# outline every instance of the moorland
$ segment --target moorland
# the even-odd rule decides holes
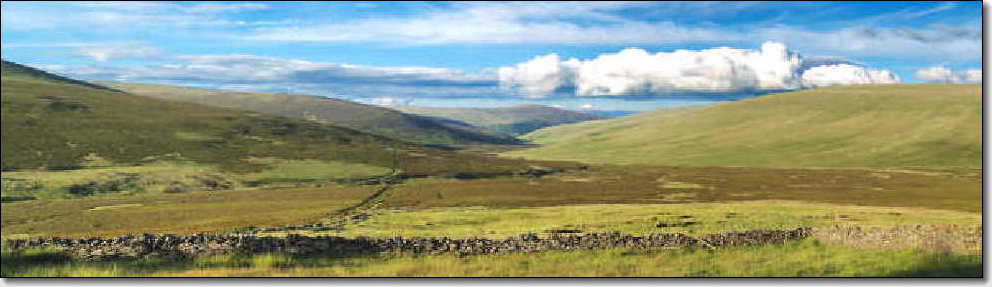
[[[724,276],[982,277],[982,91],[979,85],[921,84],[845,86],[781,93],[707,106],[661,110],[609,119],[532,108],[525,122],[474,122],[461,116],[481,118],[497,111],[453,110],[446,113],[385,108],[297,95],[225,92],[158,85],[77,81],[6,61],[2,65],[2,272],[4,277],[46,276]],[[184,258],[152,256],[85,260],[57,246],[14,248],[10,241],[58,237],[76,240],[147,234],[247,234],[255,237],[504,238],[526,234],[547,237],[619,232],[633,236],[677,233],[692,237],[757,230],[784,230],[812,227],[810,236],[785,243],[674,249],[618,248],[477,255],[427,254],[222,254]]]

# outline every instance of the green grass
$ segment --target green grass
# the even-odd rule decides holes
[[[124,195],[145,193],[178,192],[205,190],[233,189],[240,185],[235,174],[225,173],[207,165],[177,162],[156,162],[138,166],[97,166],[72,170],[57,171],[35,170],[10,171],[2,173],[3,187],[2,195],[6,197],[31,196],[39,199],[70,198],[103,194]]]
[[[522,135],[541,128],[563,124],[594,120],[603,118],[595,115],[565,110],[551,107],[536,105],[523,105],[511,107],[485,108],[448,108],[407,106],[395,108],[401,111],[410,113],[455,120],[486,128],[501,133],[514,136]]]
[[[904,225],[953,225],[978,227],[982,225],[981,214],[977,213],[910,208],[857,206],[789,201],[746,201],[742,202],[667,204],[604,204],[495,209],[480,207],[454,208],[437,208],[421,210],[387,210],[379,213],[363,223],[351,226],[343,232],[334,232],[333,235],[351,237],[363,236],[384,237],[444,237],[463,238],[477,236],[500,239],[526,233],[537,233],[545,236],[552,230],[575,230],[585,233],[620,231],[626,233],[644,235],[651,233],[682,233],[694,236],[724,232],[760,229],[792,229],[800,227],[859,226],[866,228],[877,228]],[[692,225],[681,227],[656,227],[657,223],[679,223],[692,221]]]
[[[268,114],[323,122],[404,140],[426,144],[458,145],[473,144],[514,144],[520,142],[511,137],[497,134],[486,133],[475,127],[454,124],[429,118],[407,114],[386,108],[361,104],[343,100],[290,94],[234,92],[165,85],[110,82],[99,82],[99,84],[138,95],[173,101],[187,102],[211,106],[251,111]]]
[[[345,187],[332,186],[323,188],[271,189],[197,192],[178,194],[145,194],[130,196],[114,196],[59,200],[43,200],[7,203],[2,203],[2,228],[0,232],[3,238],[47,237],[55,236],[68,237],[115,236],[125,234],[156,233],[188,234],[202,232],[223,232],[250,226],[263,227],[275,227],[316,222],[340,210],[359,203],[373,192],[376,186]]]
[[[270,158],[267,159],[254,159],[249,161],[256,163],[262,163],[269,167],[260,172],[250,173],[239,176],[242,180],[250,182],[287,182],[291,183],[298,182],[327,181],[336,179],[361,178],[390,174],[390,168],[369,165],[311,160],[302,160],[292,161]]]
[[[916,167],[939,168],[981,168],[981,85],[917,84],[833,87],[777,94],[703,107],[653,112],[615,119],[558,126],[536,131],[523,137],[541,146],[537,148],[508,152],[506,156],[538,159],[571,160],[600,163],[700,166],[750,166],[784,168],[826,167],[831,168],[895,168]]]
[[[41,276],[93,277],[116,276],[215,276],[306,277],[310,276],[333,277],[425,276],[434,277],[531,277],[805,277],[979,277],[983,276],[981,255],[940,255],[911,249],[892,251],[861,250],[838,246],[820,244],[810,239],[798,242],[758,247],[742,247],[708,250],[641,251],[617,249],[486,256],[456,257],[452,256],[339,258],[297,257],[273,254],[253,256],[218,256],[179,261],[166,261],[154,259],[121,260],[106,262],[77,262],[48,250],[17,254],[3,251],[3,277]]]
[[[60,171],[34,170],[10,171],[2,173],[3,185],[2,196],[7,197],[32,197],[38,199],[62,199],[104,195],[113,196],[152,193],[178,193],[217,190],[232,190],[246,188],[332,184],[341,179],[365,178],[389,174],[391,170],[384,167],[355,163],[313,160],[288,160],[276,158],[248,158],[247,162],[261,166],[261,171],[242,173],[225,172],[209,165],[184,162],[155,162],[138,166],[115,166],[111,165]]]
[[[789,170],[746,168],[599,167],[538,178],[512,177],[473,180],[431,179],[411,180],[392,188],[384,199],[383,210],[415,210],[410,213],[385,213],[348,231],[350,235],[407,233],[411,234],[508,235],[526,231],[539,231],[571,225],[591,230],[606,231],[613,228],[634,232],[653,230],[654,217],[666,218],[658,213],[690,215],[700,224],[676,230],[698,232],[838,223],[875,225],[928,223],[971,225],[981,208],[980,174],[976,172],[911,172],[844,170]],[[355,188],[242,190],[169,194],[151,193],[122,196],[113,194],[101,197],[66,200],[43,200],[3,204],[3,235],[24,234],[41,236],[59,234],[89,235],[94,234],[112,235],[149,230],[165,232],[220,231],[249,225],[298,224],[311,223],[348,204],[338,204],[337,190],[351,190]],[[732,219],[719,219],[731,212],[750,212],[754,215]],[[345,203],[358,203],[369,193],[354,193]],[[306,173],[287,172],[286,176],[305,177]],[[376,186],[356,188],[370,193]]]

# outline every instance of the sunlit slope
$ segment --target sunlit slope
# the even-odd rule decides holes
[[[100,84],[134,94],[167,100],[187,102],[211,106],[245,110],[274,115],[313,120],[418,143],[429,144],[459,145],[470,144],[516,144],[520,141],[508,136],[485,132],[481,129],[465,124],[439,120],[422,116],[407,114],[383,107],[361,104],[344,100],[289,94],[234,92],[165,85],[109,82],[98,82]]]
[[[521,105],[510,107],[482,108],[457,108],[423,107],[410,106],[397,108],[398,110],[409,113],[445,118],[460,121],[502,133],[515,136],[524,134],[542,128],[556,125],[600,119],[603,118],[595,115],[538,105]]]
[[[2,79],[2,167],[4,171],[39,168],[56,169],[77,169],[95,158],[118,165],[132,165],[163,161],[187,161],[216,166],[226,170],[245,171],[256,170],[262,166],[252,159],[275,158],[291,160],[314,160],[364,164],[388,168],[395,164],[404,172],[415,174],[445,174],[502,172],[526,168],[526,164],[518,161],[477,156],[407,143],[350,129],[308,121],[138,96],[85,84],[20,65],[4,61]]]
[[[524,136],[542,147],[511,152],[506,155],[540,159],[573,160],[602,163],[713,166],[885,168],[916,167],[943,168],[980,168],[982,148],[982,91],[980,85],[902,84],[835,87],[777,94],[710,106],[675,110],[663,110],[628,117],[566,125],[539,130]]]

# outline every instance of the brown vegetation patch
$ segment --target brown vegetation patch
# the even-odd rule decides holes
[[[298,189],[264,190],[252,190],[145,195],[111,198],[94,198],[3,203],[2,212],[2,233],[5,237],[11,234],[29,234],[33,237],[50,236],[72,237],[109,236],[147,232],[152,233],[166,232],[184,234],[230,230],[251,226],[279,226],[317,221],[340,209],[356,204],[372,193],[374,186]],[[108,209],[108,207],[125,207],[129,208]],[[140,204],[142,208],[132,208]]]
[[[873,206],[913,207],[977,212],[981,210],[981,177],[971,176],[972,170],[942,171],[956,176],[937,177],[912,173],[890,173],[889,179],[872,176],[878,172],[867,170],[789,169],[740,168],[734,167],[658,167],[636,166],[604,166],[570,171],[542,178],[506,177],[460,181],[427,179],[408,181],[397,187],[384,204],[391,208],[416,208],[474,206],[499,207],[551,206],[577,204],[626,203],[666,203],[674,200],[670,196],[684,196],[659,194],[658,179],[663,177],[666,182],[691,183],[708,187],[691,189],[692,198],[681,198],[695,202],[713,202],[733,200],[792,200]],[[597,178],[593,181],[563,181],[562,178]],[[443,192],[443,197],[435,196]]]

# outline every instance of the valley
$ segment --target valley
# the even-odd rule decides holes
[[[3,276],[784,276],[981,276],[982,144],[981,131],[981,87],[973,85],[875,85],[835,87],[780,93],[714,105],[660,110],[610,119],[545,107],[482,109],[387,108],[298,95],[230,92],[147,84],[77,81],[4,61],[3,72]],[[198,238],[212,234],[259,240],[418,240],[456,240],[482,242],[525,237],[569,240],[616,233],[626,236],[691,238],[700,245],[539,250],[530,252],[452,254],[312,252],[231,252],[179,258],[109,254],[96,246],[89,261],[53,244],[15,248],[11,242],[58,238],[83,242],[147,235],[153,238]],[[765,234],[794,230],[811,230],[789,240],[719,245],[713,239],[740,233]]]

